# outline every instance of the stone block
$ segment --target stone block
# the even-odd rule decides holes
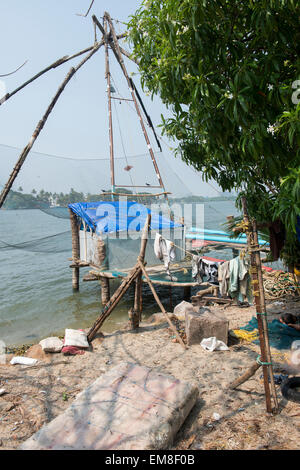
[[[175,436],[196,402],[199,392],[198,387],[165,374],[137,364],[123,362],[100,377],[78,395],[70,407],[52,421],[44,426],[35,434],[19,447],[23,450],[90,450],[144,450],[167,449],[172,445]]]
[[[224,342],[227,346],[228,338],[228,332],[229,322],[227,318],[210,310],[206,308],[201,308],[198,313],[194,311],[190,310],[186,311],[185,319],[186,335],[188,345],[199,344],[204,338],[215,337],[219,340]]]

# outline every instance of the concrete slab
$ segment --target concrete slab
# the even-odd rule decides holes
[[[215,337],[219,340],[223,341],[227,346],[228,340],[228,334],[229,322],[225,316],[218,314],[214,313],[211,309],[205,308],[201,308],[199,313],[194,312],[190,310],[186,311],[185,320],[187,343],[189,346],[195,344],[200,344],[204,338]]]
[[[77,396],[75,400],[69,408],[51,422],[45,425],[35,434],[20,446],[21,450],[80,449],[111,450],[141,450],[166,449],[172,444],[174,437],[196,402],[198,395],[198,388],[186,382],[182,382],[171,376],[166,375],[146,367],[131,363],[123,362],[100,377]]]

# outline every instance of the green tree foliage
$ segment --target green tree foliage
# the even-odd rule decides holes
[[[144,0],[141,7],[132,18],[129,24],[129,38],[133,47],[133,56],[139,59],[142,85],[145,90],[159,95],[172,112],[172,117],[167,119],[162,116],[163,132],[179,142],[177,151],[186,162],[202,172],[204,179],[215,179],[223,190],[236,190],[248,197],[250,215],[255,216],[259,222],[263,223],[280,218],[286,226],[288,243],[292,243],[300,261],[300,247],[296,241],[295,233],[296,217],[300,214],[299,181],[300,104],[300,84],[294,82],[300,78],[300,62],[299,55],[300,33],[299,23],[300,3],[296,0]]]

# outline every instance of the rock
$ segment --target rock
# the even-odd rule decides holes
[[[26,351],[25,356],[28,357],[43,361],[50,362],[51,360],[50,356],[45,352],[43,351],[41,345],[39,344],[37,344],[32,346]]]
[[[47,338],[42,340],[38,343],[41,345],[43,351],[47,352],[56,353],[56,352],[59,353],[63,347],[63,343],[62,340],[57,337],[49,337]]]
[[[200,344],[204,338],[215,337],[219,340],[222,341],[227,345],[228,339],[228,330],[229,322],[226,317],[222,316],[218,313],[218,315],[214,312],[208,309],[201,308],[199,313],[191,310],[190,309],[186,311],[185,320],[187,344],[190,345],[196,344]]]

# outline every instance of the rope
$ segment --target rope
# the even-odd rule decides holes
[[[272,362],[262,362],[260,359],[261,356],[259,356],[261,355],[257,356],[256,362],[261,365],[272,365]]]
[[[118,128],[120,136],[121,143],[123,151],[124,156],[126,160],[127,166],[129,165],[128,159],[125,151],[125,147],[124,145],[123,138],[120,125],[119,118],[116,106],[116,104],[114,101],[113,106],[114,104],[115,113],[117,120]],[[129,170],[129,176],[131,183],[132,186],[134,186],[134,182],[131,174]],[[136,191],[134,187],[133,189],[136,195]]]
[[[237,330],[232,330],[234,334],[237,338],[239,338],[248,342],[252,342],[258,339],[258,330],[256,329],[252,330],[254,331],[248,332],[243,330],[235,329]]]
[[[279,271],[274,273],[263,272],[263,281],[266,299],[270,300],[284,297],[290,295],[294,296],[298,294],[297,290],[300,286],[295,279],[293,274]]]

